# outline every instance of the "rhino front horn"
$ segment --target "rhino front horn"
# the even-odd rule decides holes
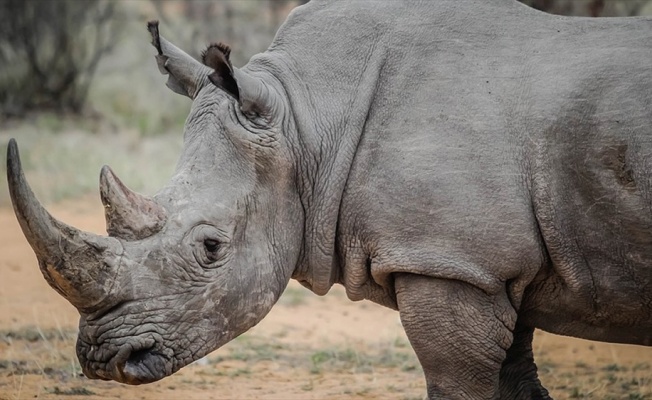
[[[109,235],[128,240],[138,240],[149,236],[159,231],[166,222],[166,214],[164,208],[150,198],[134,192],[127,188],[118,178],[108,166],[104,166],[101,171],[100,178],[100,189],[101,199],[105,209],[107,231]]]
[[[8,142],[7,159],[7,176],[10,195],[17,219],[27,240],[36,254],[42,274],[50,285],[72,304],[82,312],[92,310],[108,296],[115,278],[117,267],[116,262],[122,252],[122,247],[116,239],[104,237],[81,231],[54,219],[36,199],[25,178],[22,168],[16,141],[12,139]]]

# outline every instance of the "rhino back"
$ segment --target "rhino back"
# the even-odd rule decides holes
[[[529,44],[517,32],[526,28],[521,12],[530,13],[528,9],[511,2],[494,2],[488,8],[477,1],[422,4],[431,12],[410,8],[401,19],[396,17],[387,44],[387,58],[349,177],[341,209],[340,234],[340,252],[345,260],[343,280],[351,299],[370,298],[383,303],[393,304],[392,272],[409,272],[469,282],[488,292],[498,292],[510,280],[513,301],[518,304],[523,290],[543,262],[543,253],[528,189],[528,166],[525,149],[528,138],[521,129],[509,126],[516,123],[513,95],[524,97],[523,80],[535,71],[523,63]]]

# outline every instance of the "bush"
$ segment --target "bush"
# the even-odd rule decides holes
[[[1,0],[0,5],[0,112],[6,116],[20,116],[29,111],[46,109],[76,113],[80,113],[83,109],[91,81],[101,58],[110,51],[115,43],[116,23],[116,4],[109,0],[72,0],[50,1],[20,0]]]

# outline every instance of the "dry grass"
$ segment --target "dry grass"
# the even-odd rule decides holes
[[[539,370],[539,375],[544,386],[550,390],[555,399],[602,399],[606,400],[627,399],[652,399],[652,356],[651,349],[646,347],[605,343],[569,338],[563,340],[559,337],[541,332],[535,332],[534,354]]]
[[[15,137],[18,141],[23,165],[29,182],[39,199],[46,202],[55,202],[60,200],[98,191],[99,172],[103,164],[109,164],[126,184],[135,190],[151,194],[164,185],[172,174],[181,150],[182,140],[180,134],[169,134],[142,138],[135,132],[89,134],[80,130],[70,130],[64,135],[38,128],[38,119],[34,126],[25,122],[17,127],[6,130],[0,135],[0,152],[6,155],[6,146],[10,137]],[[0,185],[0,207],[9,205],[8,189],[6,185]],[[0,176],[6,176],[5,162],[0,164]]]
[[[423,397],[423,381],[421,367],[403,334],[392,340],[370,340],[363,342],[337,339],[317,344],[291,343],[292,333],[257,329],[238,338],[203,360],[156,385],[163,395],[173,398],[183,390],[193,390],[200,394],[216,390],[216,398],[228,398],[220,389],[226,387],[245,387],[253,393],[259,391],[264,398],[275,398],[274,393],[293,393],[299,398],[327,397],[332,398],[393,398],[414,399]],[[84,398],[111,398],[112,390],[122,387],[114,383],[88,380],[82,376],[74,351],[76,330],[71,326],[43,330],[39,325],[0,331],[0,399],[25,399],[25,386],[28,381],[32,388],[37,380],[38,393],[29,392],[29,397],[61,398],[80,395]],[[627,399],[631,400],[652,399],[652,361],[620,361],[615,351],[612,357],[590,365],[583,361],[572,361],[559,355],[564,353],[557,345],[540,340],[535,353],[542,381],[556,399]],[[312,296],[300,297],[297,287],[291,287],[285,294],[277,307],[305,310],[318,307],[322,299]],[[275,383],[287,382],[292,389],[275,389]]]
[[[377,398],[389,394],[391,398],[423,398],[421,370],[414,354],[403,337],[388,341],[370,341],[366,344],[342,342],[324,343],[320,346],[292,345],[272,335],[268,336],[258,332],[241,336],[210,356],[159,384],[165,391],[165,398],[176,398],[176,393],[191,388],[201,393],[208,393],[212,387],[218,388],[230,385],[245,386],[272,394],[275,379],[281,382],[291,377],[294,390],[305,397],[313,391],[324,394],[329,398]],[[72,328],[43,330],[36,325],[15,330],[0,330],[0,399],[44,398],[63,398],[69,396],[83,396],[87,398],[112,398],[111,390],[123,386],[113,383],[88,380],[82,376],[79,365],[73,352],[76,333]],[[383,376],[393,376],[392,384],[386,384]],[[23,390],[28,381],[32,391]],[[297,307],[291,305],[279,307]]]

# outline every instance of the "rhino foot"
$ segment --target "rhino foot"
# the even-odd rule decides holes
[[[500,399],[511,400],[546,400],[551,399],[548,392],[541,384],[538,378],[537,372],[537,368],[534,362],[532,350],[532,344],[534,328],[525,327],[517,322],[516,326],[513,333],[514,336],[512,345],[508,350],[502,365],[499,378]]]

